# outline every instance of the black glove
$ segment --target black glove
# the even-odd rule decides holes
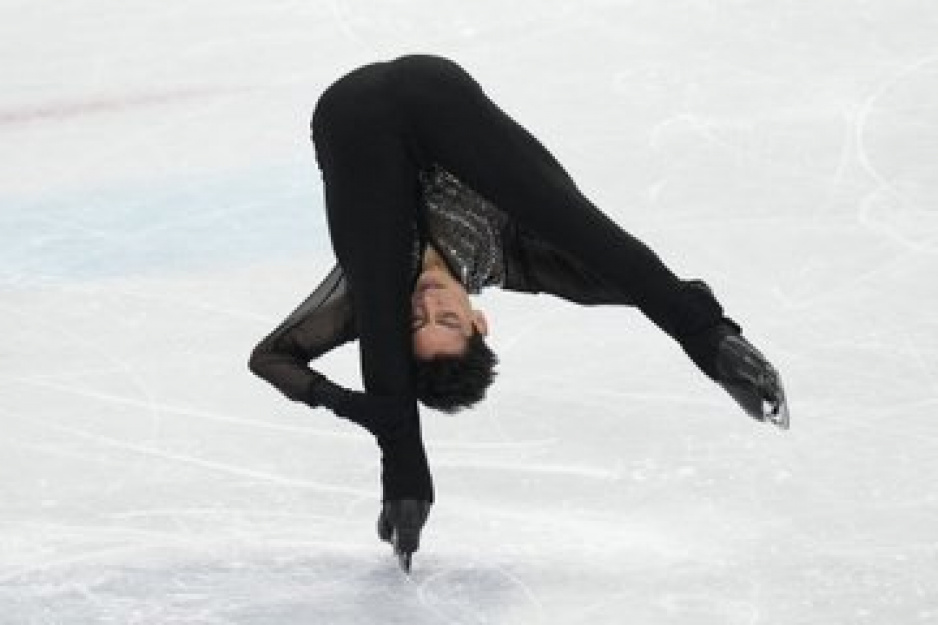
[[[393,396],[384,397],[346,389],[332,382],[320,373],[309,385],[305,402],[312,407],[326,407],[339,416],[354,422],[363,427],[378,438],[394,438],[400,435],[400,431],[405,425],[415,406],[415,400]]]
[[[382,451],[382,480],[384,500],[414,499],[432,502],[434,498],[433,486],[422,438],[416,400],[412,398],[393,396],[377,396],[362,392],[348,390],[319,375],[310,385],[305,402],[314,407],[324,406],[338,415],[359,424],[375,436]]]

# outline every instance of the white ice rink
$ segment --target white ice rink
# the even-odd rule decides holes
[[[938,623],[938,7],[933,0],[500,0],[241,0],[28,2],[0,0],[0,620],[2,624],[410,625],[457,624],[904,625]],[[409,580],[373,533],[380,495],[376,445],[353,425],[289,402],[246,370],[248,352],[314,286],[333,262],[324,226],[319,176],[308,140],[308,116],[321,89],[356,65],[409,52],[431,52],[455,58],[479,79],[491,96],[549,146],[594,201],[657,250],[680,275],[705,278],[786,378],[793,428],[786,434],[751,421],[664,336],[634,310],[578,308],[558,301],[492,292],[483,296],[503,365],[490,400],[473,412],[450,418],[425,412],[424,428],[439,495]],[[322,368],[344,383],[358,385],[356,350],[350,346],[324,360]]]

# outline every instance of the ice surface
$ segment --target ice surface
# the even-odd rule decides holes
[[[280,2],[199,0],[177,3],[100,0],[56,4],[1,0],[0,10],[0,398],[0,623],[570,624],[938,623],[938,207],[938,6],[928,0],[781,2],[486,0]],[[784,434],[751,422],[664,337],[633,310],[587,309],[493,292],[483,296],[504,366],[491,400],[472,414],[423,420],[439,495],[409,580],[373,533],[379,488],[374,444],[354,427],[290,403],[246,371],[247,353],[316,283],[332,262],[306,124],[317,95],[333,78],[363,62],[418,51],[451,55],[475,74],[494,98],[547,143],[592,198],[684,275],[704,277],[786,377],[794,427]],[[325,359],[324,368],[343,382],[356,383],[355,351],[348,348]]]

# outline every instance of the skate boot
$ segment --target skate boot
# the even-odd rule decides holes
[[[766,358],[740,334],[730,333],[722,337],[717,346],[716,363],[716,380],[751,417],[759,421],[767,421],[784,430],[788,429],[790,425],[789,411],[780,376]]]
[[[410,573],[413,553],[419,549],[420,534],[428,516],[431,504],[426,501],[411,499],[385,501],[376,525],[380,540],[391,543],[400,566],[405,573]]]

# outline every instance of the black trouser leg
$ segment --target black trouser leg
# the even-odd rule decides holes
[[[337,82],[321,96],[312,123],[313,137],[323,178],[329,228],[335,253],[347,277],[355,311],[363,382],[368,394],[402,399],[407,411],[406,419],[391,439],[379,439],[383,452],[383,499],[392,500],[408,498],[433,501],[433,487],[421,437],[411,373],[410,298],[413,227],[418,199],[418,171],[415,163],[406,156],[400,112],[388,99],[383,73],[372,68],[357,71]],[[373,415],[377,418],[397,418],[401,415]]]
[[[399,395],[409,392],[410,335],[409,331],[411,270],[414,221],[418,202],[418,169],[403,147],[404,134],[398,109],[388,100],[383,74],[365,68],[347,76],[328,89],[320,99],[313,120],[313,135],[324,184],[328,223],[334,251],[347,276],[356,310],[362,357],[363,380],[367,391],[379,395]]]

